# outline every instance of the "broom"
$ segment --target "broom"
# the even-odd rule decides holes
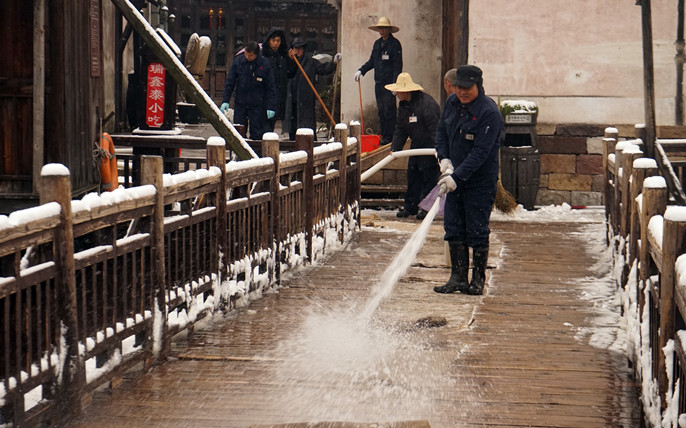
[[[496,209],[506,214],[513,214],[518,205],[514,197],[502,186],[501,181],[501,173],[499,168],[497,184],[497,188],[494,205]]]

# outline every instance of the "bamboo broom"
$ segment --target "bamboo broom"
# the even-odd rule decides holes
[[[513,214],[518,205],[514,197],[502,186],[501,181],[501,173],[500,168],[498,172],[497,188],[495,200],[494,205],[496,209],[506,214]]]

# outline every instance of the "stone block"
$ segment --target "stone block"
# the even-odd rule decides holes
[[[571,154],[567,155],[559,154],[542,154],[540,157],[540,173],[576,173],[577,156]]]
[[[570,191],[574,190],[579,191],[591,191],[592,177],[591,175],[574,174],[550,174],[549,177],[548,188],[551,190],[566,190]]]
[[[604,133],[607,126],[604,125],[588,124],[570,123],[572,124],[558,124],[556,128],[556,136],[570,136],[575,137],[580,136],[587,137],[604,136]]]
[[[555,124],[540,123],[536,123],[536,131],[538,136],[546,135],[550,136],[555,134],[556,126]]]
[[[570,137],[548,136],[539,137],[539,146],[541,154],[586,154],[586,137]]]
[[[592,179],[591,191],[596,192],[604,192],[604,189],[605,179],[603,175],[594,175],[593,174]]]
[[[587,139],[587,144],[586,154],[597,154],[602,155],[604,146],[603,137],[592,137]]]
[[[575,191],[571,191],[571,201],[570,205],[575,206],[597,206],[602,205],[602,192],[591,192]]]
[[[548,174],[545,174],[541,173],[539,179],[539,188],[547,188],[548,186]]]
[[[542,206],[553,205],[560,205],[563,203],[569,203],[571,199],[571,191],[559,191],[553,190],[539,189],[536,200],[536,205]]]
[[[602,164],[602,155],[595,154],[593,155],[580,155],[576,157],[576,173],[580,174],[584,174],[595,175],[603,173]]]

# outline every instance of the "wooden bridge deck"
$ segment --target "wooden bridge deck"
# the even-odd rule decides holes
[[[603,213],[599,210],[578,220],[552,223],[500,220],[493,221],[489,281],[485,296],[437,295],[431,289],[447,279],[441,221],[434,221],[425,244],[409,270],[374,315],[372,326],[355,322],[360,304],[364,305],[373,286],[419,224],[417,220],[396,220],[393,212],[365,213],[363,231],[347,250],[285,278],[286,286],[175,342],[171,360],[147,373],[131,373],[117,389],[98,391],[80,418],[67,425],[73,427],[146,426],[210,427],[291,426],[305,422],[342,421],[359,423],[315,426],[367,427],[376,422],[427,420],[431,427],[517,426],[538,427],[640,427],[639,392],[622,351],[624,339],[619,329],[619,308],[613,307],[613,285],[607,274],[610,268],[604,249]],[[446,317],[445,327],[416,328],[415,321],[426,316]],[[419,423],[393,426],[428,426]]]

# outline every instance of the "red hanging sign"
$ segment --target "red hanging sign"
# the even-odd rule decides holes
[[[163,65],[159,63],[150,63],[148,67],[147,82],[146,124],[150,127],[157,128],[162,127],[164,120],[165,85],[165,69]]]

